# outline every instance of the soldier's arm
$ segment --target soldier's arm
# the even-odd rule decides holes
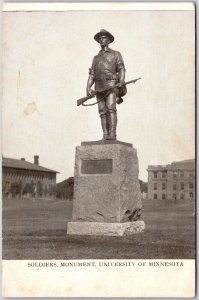
[[[118,74],[119,83],[121,83],[125,82],[125,68],[123,59],[120,53],[121,52],[117,52],[116,61],[116,67]]]
[[[92,65],[90,69],[89,67],[89,75],[87,83],[87,86],[86,91],[88,97],[89,95],[92,96],[94,95],[94,91],[91,88],[94,83],[94,72],[95,58],[94,58],[92,62]]]
[[[89,75],[87,83],[87,90],[86,88],[87,96],[91,95],[89,96],[93,96],[93,90],[91,88],[94,83],[94,75],[90,74]]]
[[[118,73],[119,81],[119,83],[124,83],[125,81],[125,69],[123,68],[121,68]]]

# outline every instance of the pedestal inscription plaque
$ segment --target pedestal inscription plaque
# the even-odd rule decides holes
[[[81,173],[84,174],[107,174],[112,173],[112,159],[94,160],[82,159],[81,164]]]

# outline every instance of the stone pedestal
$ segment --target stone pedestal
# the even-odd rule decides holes
[[[138,162],[136,150],[130,144],[117,141],[109,141],[103,142],[85,142],[76,148],[74,187],[73,216],[73,221],[67,224],[67,234],[119,235],[136,233],[144,230],[144,222],[140,221],[141,201],[141,195],[138,177]]]
[[[70,222],[68,223],[67,232],[68,234],[89,235],[99,235],[114,236],[118,236],[129,235],[138,233],[142,232],[145,228],[145,224],[144,221],[137,221],[133,222],[115,223],[110,223],[90,222]]]

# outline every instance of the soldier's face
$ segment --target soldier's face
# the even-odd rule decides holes
[[[103,35],[99,37],[99,42],[101,46],[105,46],[109,44],[110,42],[109,38],[107,36]]]

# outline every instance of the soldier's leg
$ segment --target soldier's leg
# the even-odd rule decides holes
[[[116,133],[117,119],[116,102],[116,94],[114,91],[107,96],[106,102],[108,115],[109,123],[109,135],[108,139],[115,140],[116,138]]]
[[[101,120],[101,124],[103,132],[103,139],[107,139],[108,137],[108,120],[106,104],[105,100],[103,100],[98,103],[98,109],[100,116]],[[96,100],[98,100],[102,97],[100,96],[96,98],[98,99]]]

